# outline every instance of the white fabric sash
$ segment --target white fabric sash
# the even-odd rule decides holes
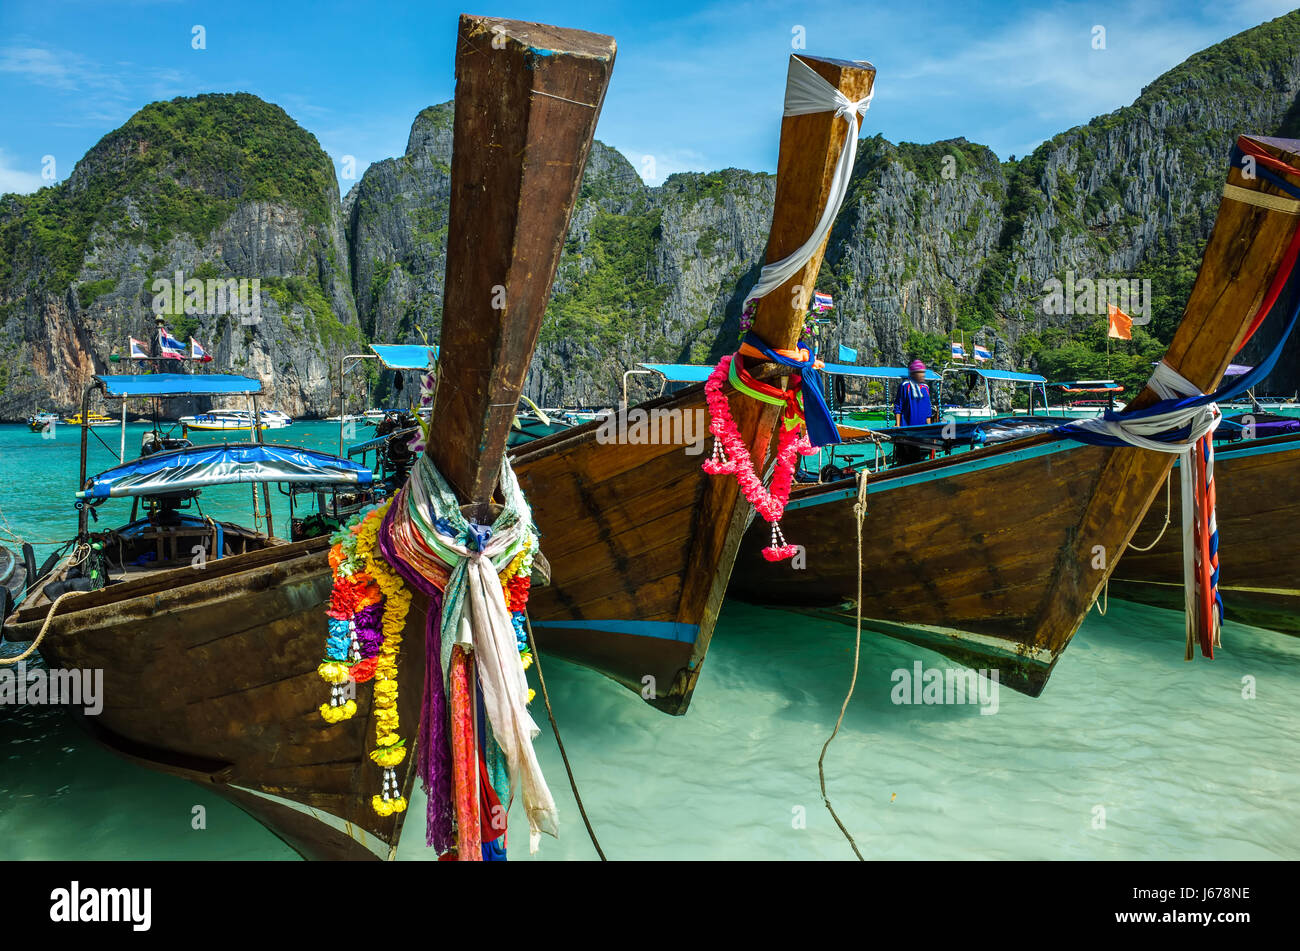
[[[795,251],[784,259],[764,266],[757,282],[747,295],[746,302],[763,297],[787,282],[804,267],[825,242],[846,195],[856,157],[861,116],[865,113],[874,95],[874,88],[865,98],[855,102],[850,100],[796,56],[792,54],[788,73],[784,115],[791,116],[833,111],[848,122],[849,128],[833,174],[830,193],[824,210],[811,236]]]
[[[438,543],[457,556],[444,596],[441,666],[446,684],[453,643],[474,654],[486,715],[498,744],[506,756],[513,796],[516,784],[520,786],[530,831],[530,852],[537,852],[541,831],[558,837],[558,813],[531,742],[541,733],[527,709],[528,686],[512,622],[494,560],[504,555],[531,527],[531,514],[507,459],[503,461],[501,482],[507,506],[493,527],[505,526],[491,535],[482,552],[470,549],[438,531]],[[433,525],[438,511],[456,513],[455,495],[431,463],[426,472],[433,484],[429,486],[424,478],[412,478],[407,487],[429,524]],[[440,510],[431,497],[432,491],[442,503]]]
[[[1187,658],[1191,660],[1191,646],[1195,638],[1195,619],[1198,612],[1195,577],[1196,548],[1193,538],[1197,444],[1202,437],[1216,429],[1223,418],[1215,403],[1155,415],[1143,420],[1127,421],[1122,419],[1111,421],[1100,418],[1080,420],[1075,423],[1079,428],[1110,435],[1137,447],[1179,455],[1185,609],[1185,632],[1187,644]],[[1149,384],[1163,400],[1202,395],[1200,390],[1162,361],[1156,365]],[[1146,437],[1167,430],[1180,428],[1185,425],[1191,426],[1187,439],[1176,443],[1153,440]]]

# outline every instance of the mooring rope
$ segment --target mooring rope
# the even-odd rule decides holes
[[[868,474],[864,469],[858,476],[859,485],[858,498],[854,508],[857,530],[857,549],[858,555],[857,576],[856,633],[852,678],[834,729],[824,744],[818,762],[819,779],[823,802],[859,860],[865,861],[852,836],[834,810],[826,791],[824,761],[828,748],[837,735],[854,692],[859,669],[861,641],[863,560],[862,549],[863,524],[866,513],[867,485]]]
[[[540,657],[534,638],[529,616],[525,612],[524,619],[527,630],[530,649],[537,669],[539,684],[549,720],[561,754],[571,788],[581,816],[593,845],[602,862],[608,860],[598,841],[584,807],[552,709],[541,666]]]
[[[1171,466],[1166,483],[1166,512],[1163,526],[1153,541],[1145,547],[1138,546],[1130,541],[1127,549],[1142,552],[1150,551],[1160,541],[1171,522],[1171,496],[1172,466]]]
[[[49,629],[54,618],[56,610],[63,599],[73,594],[79,594],[84,592],[69,590],[59,595],[51,605],[50,609],[39,633],[26,650],[14,657],[0,657],[0,666],[11,666],[20,663],[36,651]]]

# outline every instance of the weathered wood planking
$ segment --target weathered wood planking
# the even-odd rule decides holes
[[[589,666],[640,692],[659,709],[674,714],[685,713],[718,615],[739,541],[751,512],[733,478],[709,477],[700,470],[703,455],[687,455],[680,445],[601,444],[596,423],[514,450],[515,467],[532,506],[552,572],[551,585],[534,590],[529,605],[536,636],[545,652]],[[807,240],[828,201],[836,159],[846,142],[848,124],[832,112],[783,118],[774,215],[765,262],[785,259]],[[803,298],[811,296],[824,245],[799,273],[758,303],[752,329],[774,348],[794,347],[806,312],[795,305],[794,286],[804,287]],[[755,460],[768,457],[778,409],[732,393],[729,405]],[[800,56],[809,66],[852,101],[865,98],[874,83],[875,69],[868,64]],[[707,414],[702,387],[696,386],[677,395],[643,404],[643,408]],[[755,374],[773,371],[769,365],[749,367]]]
[[[138,762],[209,785],[260,820],[301,853],[314,858],[389,858],[407,813],[381,819],[370,806],[383,776],[366,755],[374,740],[370,688],[357,690],[358,715],[339,724],[326,724],[317,711],[329,692],[316,673],[326,633],[325,613],[332,583],[324,538],[209,562],[202,572],[180,568],[69,598],[60,607],[41,650],[52,666],[104,668],[106,707],[90,726],[105,745]],[[579,185],[615,53],[612,38],[495,18],[461,17],[458,50],[451,216],[435,438],[430,442],[436,463],[467,500],[489,503]],[[415,595],[406,623],[399,662],[398,703],[401,731],[413,749],[424,677],[425,597]],[[34,636],[49,610],[29,600],[5,628],[11,637]],[[404,792],[409,794],[415,775],[413,755],[402,768]],[[505,307],[491,308],[496,287],[503,288]]]
[[[454,137],[462,147],[453,151],[445,294],[441,334],[440,375],[432,418],[438,420],[439,436],[429,446],[436,465],[463,499],[481,506],[490,500],[545,310],[614,62],[616,47],[613,37],[525,22],[461,15],[459,29]]]
[[[1220,539],[1220,588],[1227,619],[1300,636],[1300,547],[1295,530],[1300,521],[1300,435],[1286,435],[1218,446],[1215,451],[1216,513]],[[1135,545],[1150,545],[1160,532],[1168,510],[1171,523],[1150,551],[1126,550],[1110,582],[1111,596],[1183,611],[1184,602],[1180,527],[1181,515],[1176,472],[1167,507],[1163,491],[1158,493],[1134,538]]]
[[[108,605],[82,608],[78,597],[65,600],[41,651],[50,667],[104,670],[103,711],[86,721],[99,741],[135,761],[203,783],[226,795],[229,786],[243,787],[323,810],[386,843],[395,842],[404,814],[381,819],[370,806],[370,797],[380,792],[380,773],[364,754],[374,736],[370,690],[357,690],[358,714],[337,725],[327,724],[317,712],[328,691],[316,673],[323,646],[324,611],[332,582],[321,548],[304,544],[296,555],[269,565],[255,552],[211,563],[220,573],[186,569],[192,581],[158,590],[153,577],[116,585],[95,594],[117,595]],[[399,674],[399,715],[405,732],[418,725],[423,669],[423,637],[408,636],[403,641]],[[297,845],[311,858],[337,855],[337,837],[321,825],[322,849],[316,850],[310,837],[298,836]],[[244,791],[229,797],[252,813],[267,800]],[[407,632],[421,632],[424,620],[419,606],[412,606]],[[356,841],[352,857],[376,857]]]
[[[863,536],[863,623],[874,630],[927,646],[969,665],[1001,669],[1003,682],[1036,696],[1124,551],[1172,465],[1172,456],[1137,449],[1070,446],[1064,452],[1042,452],[1049,437],[1039,437],[895,470],[870,484],[869,513]],[[1218,384],[1274,276],[1298,221],[1293,215],[1225,198],[1181,323],[1165,360],[1204,392]],[[787,538],[808,548],[805,571],[763,561],[764,526],[753,527],[744,542],[730,593],[754,602],[794,605],[853,624],[857,573],[852,480],[796,490],[783,524]],[[1294,163],[1300,154],[1300,142],[1257,138],[1271,153]],[[1270,194],[1279,191],[1260,179],[1246,180],[1235,167],[1227,175],[1231,184]],[[1131,404],[1132,410],[1151,404],[1157,397],[1148,387]],[[1093,568],[1098,550],[1105,554],[1104,568]]]

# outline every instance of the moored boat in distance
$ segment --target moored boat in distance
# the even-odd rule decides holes
[[[1105,584],[1170,470],[1173,455],[1129,446],[1080,445],[1052,432],[895,469],[866,480],[867,513],[859,559],[853,506],[864,489],[855,478],[793,491],[783,526],[788,537],[807,548],[805,571],[766,561],[759,553],[766,539],[758,525],[746,536],[729,593],[750,602],[786,606],[854,625],[860,613],[865,628],[926,646],[973,668],[1000,671],[1001,682],[1034,696],[1042,691],[1054,666]],[[1211,391],[1254,326],[1267,291],[1281,287],[1291,270],[1283,267],[1300,205],[1265,178],[1246,179],[1234,164],[1196,282],[1164,363],[1193,386]],[[1239,145],[1288,164],[1290,178],[1299,179],[1300,141],[1242,137]],[[1158,402],[1150,386],[1127,409],[1129,414]],[[1269,312],[1290,316],[1291,296],[1283,293]]]
[[[258,415],[260,420],[267,428],[274,429],[285,428],[293,424],[294,420],[286,413],[280,410],[272,409],[267,410],[260,410]]]
[[[48,430],[62,421],[58,414],[50,412],[41,412],[39,411],[29,416],[27,420],[27,424],[30,430],[34,432],[40,432]]]
[[[179,421],[184,428],[196,431],[251,431],[254,427],[251,411],[236,410],[214,410],[210,412],[181,417]],[[271,428],[271,424],[263,419],[256,428],[264,429]]]
[[[63,424],[73,426],[83,426],[83,417],[89,427],[104,427],[117,425],[117,421],[112,417],[96,412],[87,412],[74,414],[64,419]]]

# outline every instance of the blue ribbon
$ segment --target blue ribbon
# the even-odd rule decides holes
[[[770,360],[781,365],[800,370],[805,429],[812,445],[817,446],[841,443],[841,437],[826,403],[819,371],[813,365],[816,359],[815,346],[810,351],[810,358],[806,361],[778,354],[751,331],[744,336],[743,341],[761,352]]]
[[[483,552],[492,534],[492,526],[482,525],[475,522],[469,522],[466,531],[466,546],[478,552]]]

